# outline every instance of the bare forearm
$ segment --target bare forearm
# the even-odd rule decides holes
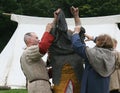
[[[82,25],[81,24],[79,16],[75,16],[74,19],[75,23],[75,27],[76,26]]]
[[[54,27],[56,23],[56,19],[54,17],[52,24],[53,22],[53,27]]]
[[[75,26],[80,26],[81,24],[79,16],[79,9],[74,7],[73,5],[70,9],[72,14],[73,14],[74,19],[75,23]]]

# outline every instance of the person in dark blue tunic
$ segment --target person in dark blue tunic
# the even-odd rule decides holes
[[[84,73],[82,78],[81,91],[80,93],[109,93],[109,86],[110,76],[113,71],[114,71],[115,65],[115,56],[113,52],[113,43],[112,39],[109,35],[105,34],[101,35],[98,36],[95,41],[96,45],[95,47],[91,48],[87,47],[86,44],[81,42],[82,41],[79,34],[81,30],[81,26],[76,26],[74,30],[74,32],[72,36],[72,45],[75,52],[79,55],[84,58],[85,64],[85,68]],[[91,40],[94,40],[94,38],[86,34],[85,35],[86,37]]]

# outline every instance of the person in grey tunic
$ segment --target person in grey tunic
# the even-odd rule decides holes
[[[113,52],[113,41],[111,37],[107,34],[102,34],[97,37],[95,41],[95,46],[92,48],[86,46],[86,44],[81,42],[82,41],[79,35],[79,34],[81,27],[82,26],[75,26],[74,32],[72,36],[72,40],[73,48],[77,54],[84,58],[85,65],[85,69],[83,74],[81,86],[81,90],[80,93],[109,93],[109,86],[110,76],[114,70],[115,66],[115,54]],[[94,40],[94,38],[90,39],[93,40]]]

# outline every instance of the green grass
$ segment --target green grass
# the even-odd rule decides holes
[[[27,90],[25,89],[14,89],[10,90],[0,90],[0,93],[27,93]]]

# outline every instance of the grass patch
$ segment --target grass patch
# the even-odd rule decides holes
[[[0,93],[27,93],[27,90],[25,89],[13,89],[9,90],[0,90]]]

